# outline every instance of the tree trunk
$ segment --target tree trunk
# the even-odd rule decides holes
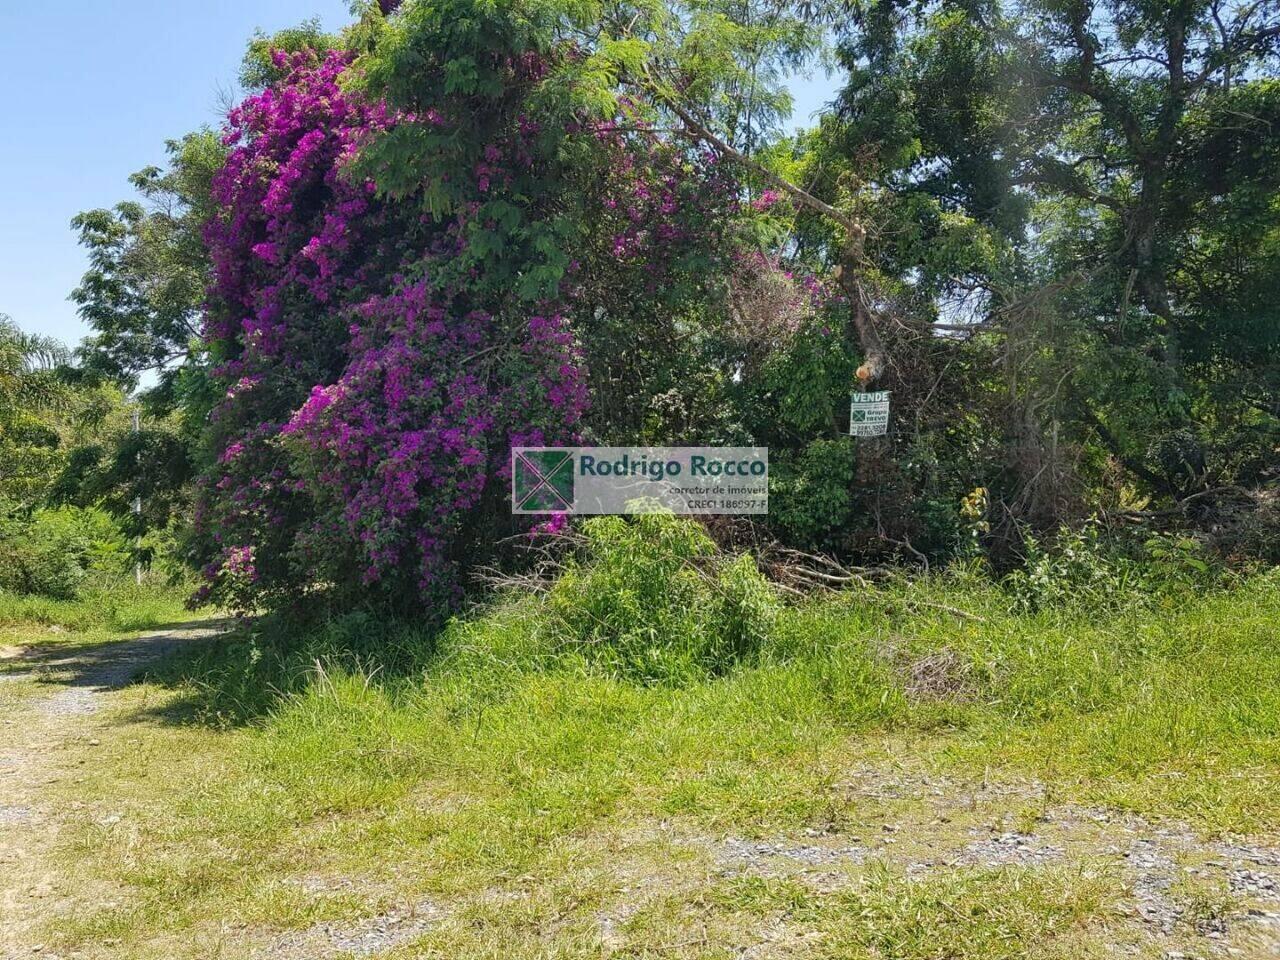
[[[888,363],[887,353],[875,324],[870,307],[867,303],[866,291],[858,277],[861,266],[863,241],[866,233],[859,225],[858,232],[851,237],[842,254],[841,260],[835,271],[836,278],[849,304],[851,326],[864,355],[864,361],[858,371],[858,377],[865,387],[873,384],[885,373]]]

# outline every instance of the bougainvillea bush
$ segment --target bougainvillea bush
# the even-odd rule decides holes
[[[709,261],[728,253],[736,201],[732,177],[712,162],[646,135],[643,124],[557,114],[536,96],[548,59],[572,52],[518,49],[485,34],[479,72],[466,81],[413,84],[408,95],[364,72],[345,52],[274,54],[278,80],[231,111],[225,135],[230,154],[213,187],[220,211],[205,232],[216,274],[204,319],[219,399],[211,411],[196,528],[208,560],[201,597],[246,609],[337,600],[386,601],[403,608],[443,611],[462,594],[467,566],[485,559],[498,539],[515,529],[505,498],[511,445],[565,443],[596,431],[586,418],[592,393],[618,407],[616,377],[591,378],[592,356],[617,355],[619,337],[636,339],[637,319],[674,323],[668,301],[676,289],[711,302],[718,293],[704,281]],[[451,72],[447,43],[427,75]]]

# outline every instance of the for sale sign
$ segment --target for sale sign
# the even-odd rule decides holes
[[[872,437],[885,435],[888,429],[890,404],[889,391],[875,391],[877,392],[854,393],[851,397],[850,423],[849,434],[855,437]]]

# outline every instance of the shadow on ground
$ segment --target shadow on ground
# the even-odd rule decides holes
[[[357,611],[343,617],[306,622],[270,614],[255,619],[225,620],[223,630],[215,639],[180,644],[180,650],[159,659],[146,673],[147,680],[177,694],[145,708],[133,718],[169,724],[235,727],[253,723],[276,711],[285,700],[313,684],[319,670],[357,673],[379,686],[421,682],[422,673],[438,661],[437,632],[430,627]]]
[[[17,654],[4,659],[0,680],[30,680],[41,686],[56,688],[55,697],[65,693],[94,694],[122,688],[186,645],[224,633],[231,625],[230,621],[206,620],[173,624],[139,637],[82,644],[47,642],[23,645]]]
[[[232,619],[201,622],[198,626],[211,628],[171,643],[160,642],[135,677],[169,691],[173,695],[137,708],[121,718],[121,723],[149,722],[175,726],[239,727],[256,721],[274,710],[289,693],[306,685],[314,673],[317,652],[298,643],[298,635],[279,629],[270,617],[259,620]]]

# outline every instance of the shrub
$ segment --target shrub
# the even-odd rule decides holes
[[[645,681],[677,682],[720,674],[757,651],[768,634],[778,607],[773,592],[749,556],[724,557],[699,523],[651,513],[630,521],[617,517],[594,518],[583,525],[587,548],[584,560],[569,567],[549,593],[547,629],[560,644],[581,654],[587,661],[618,676]]]
[[[813,440],[794,457],[784,453],[778,457],[770,492],[773,501],[771,521],[789,539],[807,546],[821,545],[848,520],[853,507],[854,453],[852,442],[845,438]]]
[[[1162,595],[1209,586],[1220,579],[1221,572],[1198,541],[1188,536],[1154,534],[1137,544],[1106,536],[1097,522],[1091,522],[1078,529],[1063,527],[1052,541],[1045,545],[1028,533],[1024,535],[1025,566],[1009,574],[1003,581],[1018,610],[1033,611],[1050,605],[1087,604],[1099,607],[1152,600]]]
[[[37,511],[28,519],[9,520],[0,530],[0,588],[22,594],[42,595],[58,599],[70,599],[97,574],[107,577],[121,573],[128,567],[129,551],[124,536],[111,516],[96,508],[61,507]]]
[[[1077,530],[1063,527],[1051,543],[1046,544],[1029,532],[1024,533],[1024,566],[1008,575],[1004,581],[1012,596],[1016,607],[1025,610],[1034,610],[1044,606],[1072,601],[1101,602],[1127,584],[1133,572],[1128,563],[1103,549],[1097,525],[1089,525]]]
[[[633,316],[671,317],[676,310],[655,297],[682,279],[706,288],[708,227],[736,208],[736,186],[715,164],[582,116],[570,118],[534,94],[550,69],[549,52],[526,49],[525,27],[484,8],[494,32],[454,30],[455,19],[476,23],[479,7],[464,1],[405,12],[413,23],[441,20],[437,59],[393,44],[386,55],[415,79],[350,71],[347,53],[275,53],[278,80],[231,111],[225,136],[229,156],[211,184],[220,213],[205,230],[214,273],[203,326],[217,395],[208,416],[194,527],[207,583],[199,596],[240,609],[284,609],[305,593],[310,606],[380,604],[399,613],[443,614],[461,598],[464,573],[516,524],[505,503],[512,446],[569,443],[578,438],[588,401],[585,350],[615,358],[650,351],[648,335],[629,347]],[[606,369],[594,383],[624,382]],[[633,300],[652,297],[648,310],[635,310]]]
[[[1250,491],[1245,500],[1224,511],[1212,534],[1212,542],[1217,552],[1237,563],[1255,561],[1265,564],[1280,564],[1280,490],[1264,490]]]

